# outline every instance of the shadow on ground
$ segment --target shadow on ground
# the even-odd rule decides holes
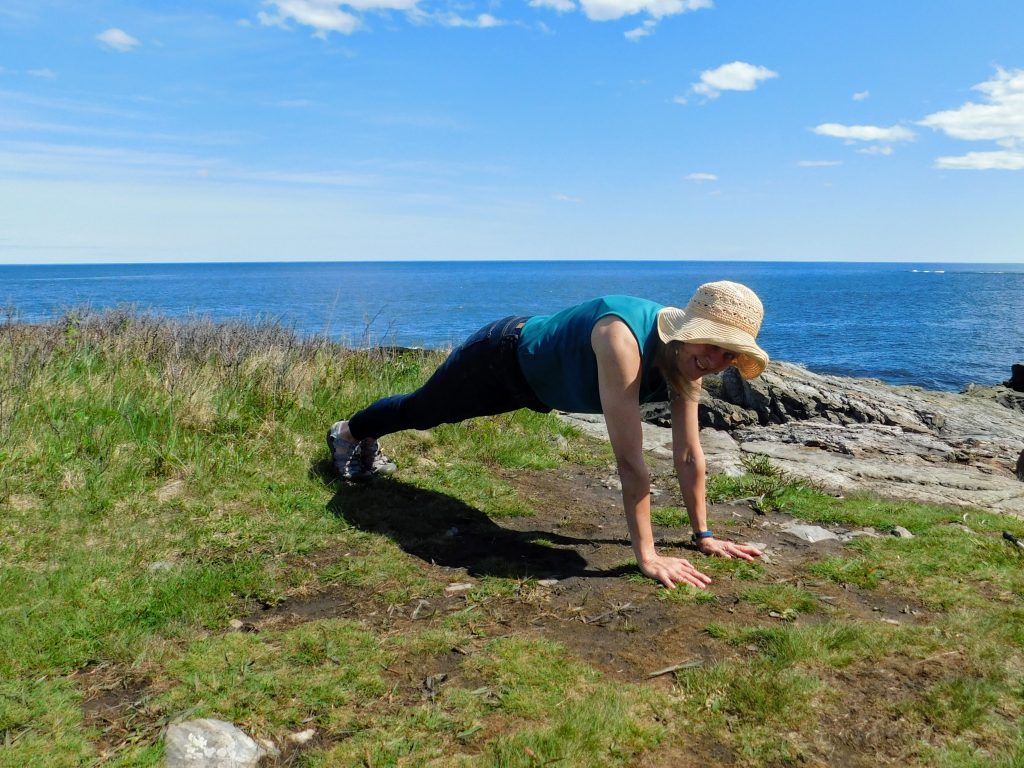
[[[575,549],[591,544],[592,540],[568,536],[548,530],[518,530],[499,524],[479,510],[453,497],[386,478],[374,478],[371,482],[352,484],[339,482],[335,494],[326,507],[329,511],[360,530],[387,536],[406,552],[430,564],[459,569],[474,577],[531,578],[614,577],[636,570],[630,566],[595,568]],[[334,479],[328,466],[315,468],[314,472],[327,482]]]

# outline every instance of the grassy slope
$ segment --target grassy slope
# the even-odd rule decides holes
[[[960,661],[950,671],[898,701],[877,703],[926,734],[906,750],[914,765],[1024,765],[1024,733],[1019,725],[1024,695],[1024,558],[998,537],[1003,528],[1024,536],[1022,525],[977,512],[968,516],[969,536],[946,525],[960,516],[948,510],[868,499],[839,501],[784,484],[763,467],[744,480],[715,479],[709,491],[716,496],[763,494],[769,502],[808,520],[888,527],[900,523],[918,535],[911,541],[861,539],[836,557],[807,566],[814,576],[866,589],[885,588],[937,613],[928,626],[885,627],[835,615],[815,624],[710,625],[707,632],[725,646],[754,647],[754,657],[677,673],[672,690],[610,682],[558,644],[481,631],[470,607],[420,629],[386,633],[369,620],[320,619],[257,634],[227,631],[229,619],[328,584],[347,585],[385,606],[440,593],[445,584],[386,537],[362,531],[348,523],[323,466],[322,434],[329,423],[380,396],[416,386],[438,361],[430,356],[353,353],[325,344],[301,344],[279,328],[170,323],[133,315],[107,314],[38,327],[0,325],[0,745],[0,766],[155,765],[162,758],[161,727],[177,718],[220,717],[281,744],[288,733],[315,727],[317,740],[288,758],[298,765],[599,765],[666,764],[715,740],[744,765],[815,764],[817,731],[845,706],[832,684],[847,669],[897,660],[909,665],[950,654]],[[531,514],[529,506],[495,471],[500,468],[546,469],[565,461],[603,464],[608,457],[549,416],[521,413],[394,438],[388,446],[403,468],[400,482],[455,498],[493,518]],[[475,651],[465,662],[480,685],[472,690],[450,686],[416,700],[397,696],[389,669],[472,645]],[[813,598],[796,586],[773,584],[754,566],[743,599],[789,617],[813,610]],[[85,715],[85,704],[127,688],[138,695],[113,723]],[[525,582],[494,577],[480,583],[477,599],[516,592]],[[683,524],[680,510],[662,510],[662,524]]]

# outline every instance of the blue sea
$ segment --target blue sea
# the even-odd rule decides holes
[[[970,383],[997,383],[1009,377],[1011,363],[1024,361],[1024,265],[963,264],[561,261],[557,262],[458,262],[179,264],[40,266],[0,266],[0,305],[13,309],[21,321],[34,322],[58,317],[71,308],[87,306],[96,309],[126,305],[172,317],[205,316],[217,319],[282,322],[304,335],[323,334],[352,345],[451,346],[488,321],[507,315],[547,313],[598,295],[619,292],[682,307],[699,284],[724,278],[746,283],[760,295],[767,311],[760,342],[773,358],[807,365],[812,370],[955,391]]]

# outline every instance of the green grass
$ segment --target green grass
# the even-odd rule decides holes
[[[301,342],[277,326],[183,324],[119,312],[78,315],[33,328],[0,322],[0,670],[0,766],[156,766],[162,762],[161,728],[176,719],[207,716],[232,720],[252,734],[284,744],[288,733],[315,726],[319,740],[291,759],[295,765],[583,766],[675,763],[680,753],[704,755],[710,765],[774,766],[823,763],[819,732],[829,717],[860,705],[837,680],[853,678],[870,687],[880,669],[928,670],[877,704],[879,720],[907,722],[918,730],[904,765],[1013,766],[1024,762],[1024,557],[1000,538],[1004,529],[1024,537],[1024,522],[989,515],[964,511],[861,497],[834,499],[781,475],[762,457],[749,457],[743,478],[709,478],[710,499],[758,496],[760,506],[819,523],[911,529],[914,539],[857,539],[832,558],[809,559],[793,582],[777,583],[774,565],[702,559],[698,566],[716,578],[711,590],[663,590],[631,570],[619,584],[667,615],[703,615],[705,666],[677,671],[667,685],[607,678],[569,646],[545,640],[510,609],[572,621],[530,574],[518,573],[499,539],[460,601],[443,602],[450,575],[426,555],[462,545],[449,528],[475,524],[489,538],[502,533],[491,521],[537,514],[509,478],[570,463],[597,471],[611,455],[550,415],[525,412],[388,438],[386,447],[401,466],[396,480],[369,488],[341,486],[325,470],[323,432],[332,421],[383,395],[416,387],[441,359],[437,354],[354,352],[321,342]],[[916,611],[897,627],[820,601],[813,579],[836,591],[866,594]],[[720,586],[730,589],[757,622],[740,621],[715,597]],[[668,502],[652,512],[658,526],[686,526],[686,512]],[[256,633],[231,631],[229,622],[264,613],[280,617]],[[319,602],[327,612],[308,616],[270,610]],[[537,534],[530,545],[558,556],[559,538]],[[421,600],[438,611],[428,621],[411,618]],[[427,690],[425,679],[442,671],[449,675]],[[109,699],[111,709],[97,718],[96,701]]]

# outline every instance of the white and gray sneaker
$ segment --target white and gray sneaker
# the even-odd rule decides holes
[[[372,438],[366,438],[359,442],[359,456],[363,469],[370,475],[389,475],[396,471],[397,467],[392,460],[380,451],[378,441]]]
[[[341,436],[341,429],[345,422],[340,420],[332,426],[326,436],[327,445],[331,453],[333,465],[341,478],[345,480],[354,481],[363,480],[369,478],[371,472],[366,469],[363,464],[359,443],[350,442]]]

